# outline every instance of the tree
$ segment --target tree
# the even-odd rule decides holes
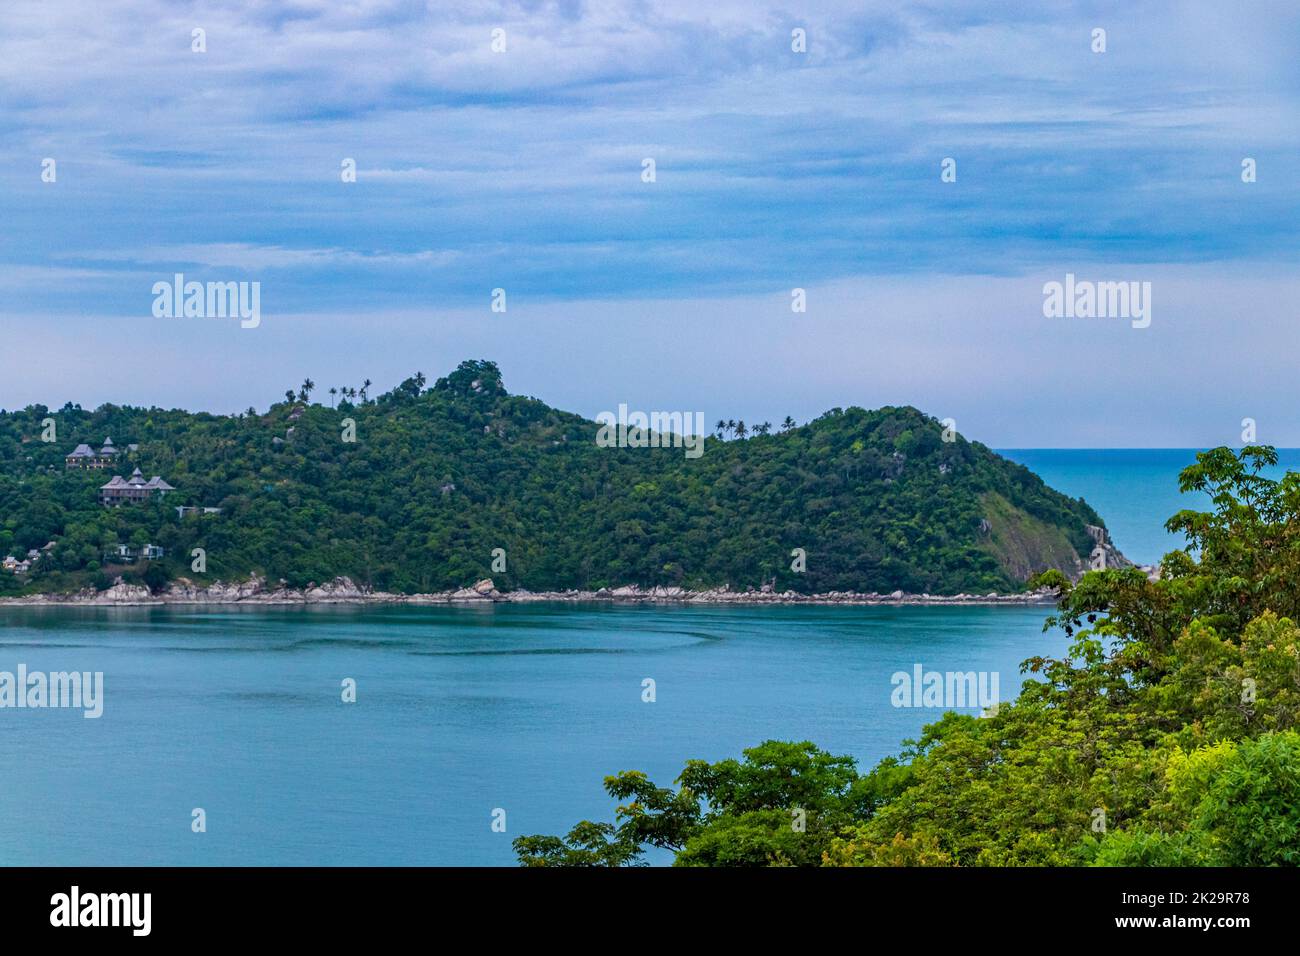
[[[525,866],[577,867],[613,867],[646,865],[639,858],[645,853],[641,847],[622,839],[612,824],[584,822],[578,824],[563,838],[540,836],[527,836],[514,839],[512,846]]]
[[[781,428],[782,431],[789,431],[796,427],[796,423],[792,417],[786,416],[782,423]]]
[[[628,865],[638,861],[646,846],[675,850],[677,865],[765,866],[775,864],[816,865],[828,848],[835,832],[850,820],[861,796],[852,757],[830,755],[811,744],[770,741],[744,751],[743,760],[689,761],[677,779],[678,789],[656,787],[644,774],[630,770],[605,779],[605,790],[620,803],[616,812],[617,824],[581,822],[564,838],[530,836],[517,839],[513,844],[522,865],[529,866]]]

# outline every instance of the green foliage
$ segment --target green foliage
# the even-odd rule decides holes
[[[619,801],[616,826],[583,822],[562,841],[552,837],[527,836],[514,841],[515,849],[524,865],[593,865],[625,865],[638,860],[646,845],[675,850],[678,866],[714,866],[817,865],[837,832],[850,822],[864,805],[861,783],[851,758],[827,754],[810,743],[768,742],[744,751],[743,761],[727,760],[712,764],[700,760],[689,761],[677,781],[678,789],[656,787],[643,773],[628,771],[606,779],[605,790]],[[599,833],[607,842],[589,858],[589,834]]]
[[[455,589],[490,575],[501,589],[550,590],[624,585],[754,586],[773,581],[779,591],[1015,591],[1029,571],[1075,560],[1091,546],[1084,527],[1101,522],[1089,506],[1051,491],[1031,472],[963,439],[943,443],[941,424],[911,408],[835,410],[808,425],[731,441],[708,437],[703,457],[688,460],[682,448],[602,448],[595,445],[596,423],[506,391],[495,363],[467,361],[429,388],[419,372],[379,397],[345,387],[337,408],[308,403],[314,384],[308,379],[265,413],[230,416],[106,405],[90,413],[70,404],[55,414],[59,442],[40,441],[44,405],[0,414],[0,542],[18,550],[58,543],[48,572],[25,582],[27,592],[86,586],[95,578],[91,567],[113,544],[151,542],[167,549],[166,573],[206,583],[258,574],[298,587],[344,575],[373,589],[409,593]],[[80,441],[98,447],[109,434],[120,448],[139,443],[116,470],[161,475],[179,490],[142,506],[107,509],[97,503],[97,489],[112,472],[64,470],[63,457]],[[223,514],[177,517],[174,505],[221,507]],[[808,551],[807,573],[792,572],[790,551],[799,546]],[[189,570],[193,547],[207,550],[207,573]],[[493,548],[507,551],[507,572],[491,571]],[[343,441],[344,418],[355,421],[356,442]]]
[[[556,837],[538,836],[522,837],[513,841],[514,848],[526,866],[599,867],[610,867],[644,865],[638,858],[645,852],[639,846],[617,838],[615,828],[610,824],[583,821],[573,828],[563,840]]]
[[[681,864],[882,866],[1011,865],[1188,866],[1295,866],[1300,860],[1300,634],[1295,571],[1300,561],[1300,477],[1290,473],[1277,483],[1260,477],[1259,468],[1276,460],[1271,449],[1206,451],[1182,474],[1182,488],[1210,492],[1213,511],[1179,513],[1169,524],[1188,533],[1191,548],[1167,555],[1158,581],[1133,568],[1090,572],[1076,585],[1052,570],[1038,580],[1062,590],[1059,608],[1047,625],[1063,627],[1074,639],[1066,658],[1031,657],[1023,667],[1040,679],[1026,682],[1018,699],[985,719],[951,713],[924,729],[921,738],[862,777],[849,764],[834,762],[835,774],[801,775],[798,795],[777,775],[772,801],[744,800],[714,786],[708,812],[684,815],[679,838],[669,844]],[[782,831],[775,808],[796,801],[821,809],[817,827],[803,834]],[[689,763],[681,780],[715,780],[713,768],[738,766],[726,761],[715,765]],[[621,835],[629,846],[646,835],[633,827]],[[759,749],[792,757],[771,741]],[[819,754],[811,744],[799,744],[806,756]]]

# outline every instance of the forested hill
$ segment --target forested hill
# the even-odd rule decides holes
[[[945,442],[942,424],[912,408],[833,409],[809,424],[746,437],[708,438],[701,457],[689,458],[682,448],[597,447],[597,423],[506,392],[495,364],[469,361],[428,389],[421,374],[374,399],[347,387],[321,402],[310,383],[267,411],[228,416],[108,405],[91,412],[70,404],[54,412],[40,406],[0,414],[0,557],[56,544],[25,576],[0,572],[2,591],[56,591],[109,582],[122,571],[105,557],[117,545],[162,545],[167,557],[125,570],[155,586],[182,575],[199,583],[242,578],[253,571],[298,587],[344,575],[377,590],[413,593],[453,589],[490,575],[501,590],[617,587],[622,584],[753,587],[774,581],[777,590],[952,593],[1018,590],[1029,573],[1053,566],[1073,573],[1094,545],[1085,526],[1103,524],[1091,507],[1051,490],[1031,472],[960,436]],[[115,473],[128,477],[134,467],[177,488],[166,499],[108,509],[97,501],[98,488]],[[65,470],[64,457],[82,442],[97,450],[109,435],[124,454],[109,470]],[[221,508],[221,514],[177,514],[177,504]],[[206,551],[206,574],[191,571],[191,548]],[[806,551],[806,572],[792,571],[793,549]],[[506,571],[491,568],[497,548],[505,550]],[[345,441],[346,418],[355,421],[355,441]]]

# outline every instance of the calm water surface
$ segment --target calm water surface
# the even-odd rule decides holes
[[[998,671],[1004,700],[1020,687],[1019,662],[1032,653],[1061,651],[1065,639],[1040,633],[1044,608],[662,608],[548,605],[409,609],[10,609],[0,611],[0,669],[104,671],[105,714],[93,721],[72,710],[0,710],[0,862],[11,864],[510,864],[510,837],[531,832],[562,832],[582,817],[609,819],[613,805],[601,790],[602,775],[636,767],[667,784],[688,758],[722,759],[767,738],[808,739],[871,765],[940,714],[938,710],[893,708],[891,674],[920,663],[930,670]],[[189,816],[195,806],[206,810],[208,831],[192,835]],[[340,681],[357,680],[358,702],[341,702]],[[507,834],[491,832],[491,812],[507,811]],[[644,678],[656,680],[657,701],[641,701]]]

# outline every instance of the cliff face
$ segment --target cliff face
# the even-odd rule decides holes
[[[42,590],[73,590],[102,575],[124,574],[129,584],[145,580],[157,591],[168,579],[195,578],[197,586],[247,579],[253,573],[304,590],[312,583],[348,577],[364,590],[407,594],[443,592],[491,576],[503,591],[601,590],[636,585],[701,590],[766,586],[770,591],[939,594],[1015,591],[1031,573],[1054,567],[1078,574],[1096,545],[1089,528],[1101,528],[1101,518],[1084,503],[1058,494],[1030,472],[912,408],[834,409],[807,425],[729,440],[712,436],[696,446],[660,439],[645,444],[601,440],[601,425],[538,401],[508,394],[491,362],[466,363],[428,390],[414,377],[378,399],[337,408],[299,402],[275,405],[263,415],[216,416],[181,411],[107,406],[92,413],[69,407],[58,413],[59,445],[22,440],[50,413],[44,407],[0,415],[0,514],[11,549],[57,543],[42,580],[31,582]],[[139,466],[177,487],[165,501],[114,509],[99,506],[94,491],[101,474],[63,470],[64,454],[87,436],[112,434],[137,445]],[[143,566],[95,569],[112,542],[162,546],[168,555],[150,564],[153,577],[133,579]],[[207,566],[196,575],[190,565],[194,549],[203,549]],[[219,513],[177,512],[175,505],[221,508]]]
[[[1028,514],[996,493],[989,493],[982,498],[986,516],[981,529],[986,537],[988,549],[1008,576],[1015,580],[1022,580],[1049,568],[1056,568],[1075,580],[1091,568],[1118,568],[1133,564],[1112,543],[1104,527],[1088,524],[1083,526],[1094,546],[1090,549],[1079,550],[1071,538],[1069,527],[1045,522]]]

